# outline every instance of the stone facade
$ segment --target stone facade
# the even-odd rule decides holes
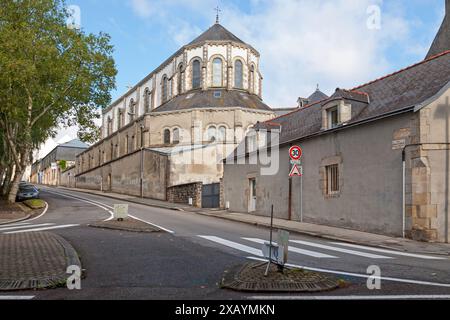
[[[176,203],[189,204],[189,199],[192,199],[192,204],[194,207],[201,208],[202,206],[202,190],[203,182],[198,182],[194,183],[187,184],[174,186],[167,189],[167,199],[169,202]]]

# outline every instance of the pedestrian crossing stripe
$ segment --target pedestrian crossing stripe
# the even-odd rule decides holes
[[[51,226],[56,224],[52,223],[42,223],[44,224],[30,225],[24,225],[18,226],[4,227],[0,228],[0,233],[1,231],[14,230],[26,228],[37,227]]]
[[[19,230],[13,231],[3,232],[3,234],[14,234],[23,233],[34,232],[52,230],[61,229],[75,227],[80,225],[78,224],[69,224],[67,225],[59,225],[46,227],[30,228],[32,229]]]

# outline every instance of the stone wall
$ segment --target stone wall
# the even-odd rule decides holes
[[[76,173],[76,169],[74,165],[73,167],[71,167],[62,172],[60,178],[60,186],[72,188],[75,188],[76,186],[76,179],[75,175]]]
[[[162,200],[166,200],[166,189],[168,181],[168,175],[169,161],[167,156],[147,150],[138,151],[107,163],[94,169],[78,175],[76,184],[77,188],[107,191],[136,196],[140,196]],[[142,182],[141,179],[141,164],[142,166]]]
[[[202,190],[203,182],[196,182],[194,183],[174,186],[167,188],[167,199],[169,202],[176,203],[189,204],[189,198],[193,198],[193,206],[200,208],[202,207]]]

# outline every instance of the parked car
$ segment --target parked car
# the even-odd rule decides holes
[[[40,193],[36,186],[29,184],[21,184],[20,183],[18,192],[16,197],[16,201],[22,201],[32,199],[38,199]]]

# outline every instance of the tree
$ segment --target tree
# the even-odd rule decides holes
[[[30,162],[31,151],[52,134],[59,124],[80,126],[79,137],[85,141],[94,141],[97,137],[97,130],[93,120],[98,117],[97,109],[106,107],[111,101],[110,90],[115,88],[116,67],[112,57],[113,49],[108,35],[103,33],[96,35],[68,27],[66,23],[70,15],[63,0],[3,0],[0,15],[0,127],[15,169],[13,180],[8,195],[8,202],[14,202],[19,183],[26,167]]]

